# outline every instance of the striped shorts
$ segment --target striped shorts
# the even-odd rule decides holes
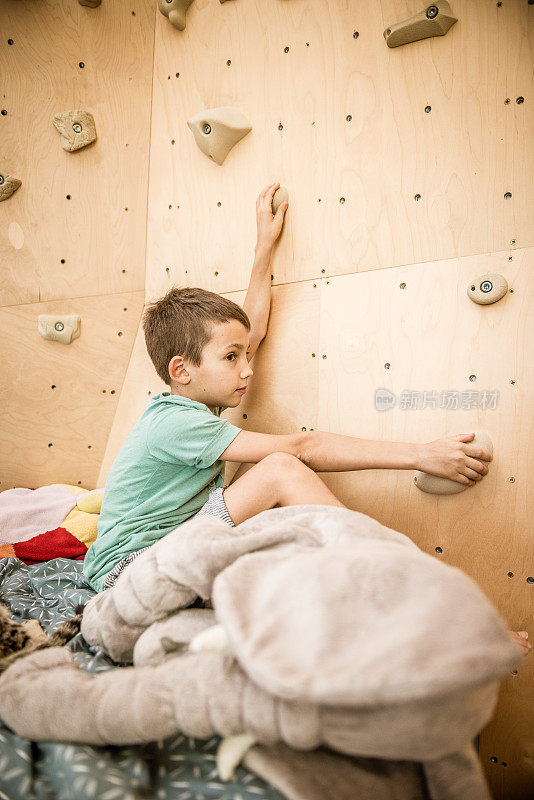
[[[206,514],[214,516],[221,519],[229,525],[235,527],[234,523],[229,514],[223,496],[223,491],[224,487],[217,487],[210,492],[206,502],[202,507],[191,519]],[[113,567],[106,577],[103,586],[104,590],[112,587],[126,567],[140,555],[152,546],[147,546],[126,556]]]

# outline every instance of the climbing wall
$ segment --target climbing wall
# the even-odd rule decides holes
[[[0,0],[0,175],[16,177],[23,183],[9,198],[0,202],[0,351],[2,360],[0,490],[18,486],[34,487],[55,482],[95,487],[143,307],[153,40],[155,12],[152,0],[135,0],[133,4],[105,2],[95,10],[72,0]],[[53,121],[54,116],[75,109],[93,115],[97,140],[78,150],[66,151]],[[68,344],[42,338],[38,330],[39,316],[49,316],[53,332],[67,314],[80,317],[78,337]]]
[[[490,433],[495,453],[488,475],[480,484],[452,497],[426,494],[415,486],[411,469],[320,474],[343,502],[410,536],[423,550],[473,576],[513,629],[530,629],[534,586],[532,522],[534,342],[534,258],[532,164],[534,153],[534,7],[526,0],[452,0],[455,22],[444,34],[389,47],[383,32],[424,10],[416,0],[363,3],[352,0],[194,0],[179,29],[148,0],[80,7],[74,0],[40,0],[40,15],[29,0],[4,0],[1,16],[2,100],[0,166],[24,183],[0,208],[0,244],[5,264],[0,325],[7,368],[2,390],[7,423],[3,431],[3,487],[61,481],[102,487],[114,458],[151,395],[164,389],[147,356],[139,321],[143,303],[156,299],[172,285],[204,287],[243,303],[254,254],[257,195],[276,179],[288,189],[290,206],[272,260],[272,308],[268,334],[252,362],[255,374],[246,399],[223,415],[244,429],[282,433],[314,429],[361,438],[420,443],[481,428]],[[534,661],[532,654],[517,673],[506,677],[493,719],[480,735],[479,753],[496,800],[523,800],[534,787],[532,724]],[[238,110],[252,127],[220,164],[200,150],[187,121],[221,106]],[[97,141],[74,153],[64,151],[50,117],[73,108],[87,109],[95,118]],[[37,314],[81,314],[81,334],[68,345],[42,340],[37,331]],[[469,298],[470,285],[487,273],[506,278],[506,294],[494,304],[478,305]]]

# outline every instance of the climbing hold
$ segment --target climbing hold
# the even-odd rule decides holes
[[[272,211],[275,215],[281,203],[288,200],[288,191],[285,187],[281,186],[275,191],[273,196],[272,203]]]
[[[3,201],[9,198],[20,186],[22,182],[18,179],[7,175],[0,172],[0,201]]]
[[[102,0],[78,0],[78,4],[89,7],[94,8],[100,5],[101,1]]]
[[[187,124],[194,136],[196,142],[200,149],[217,163],[221,165],[230,151],[247,133],[251,131],[252,127],[244,115],[236,109],[227,107],[206,109],[187,120]]]
[[[92,143],[97,138],[94,120],[93,116],[88,112],[79,110],[74,110],[56,114],[53,118],[53,124],[61,135],[61,146],[67,151],[71,152],[82,148]]]
[[[186,13],[193,0],[158,0],[158,7],[161,13],[168,18],[172,25],[180,30],[184,30],[186,25]]]
[[[389,48],[393,48],[426,38],[445,35],[454,23],[458,21],[454,16],[447,0],[437,0],[417,14],[403,21],[388,27],[383,34]]]
[[[39,315],[38,320],[38,330],[41,336],[47,340],[56,341],[67,344],[71,344],[72,340],[80,336],[80,315],[64,315],[60,316],[54,315]]]
[[[478,277],[469,283],[467,289],[467,293],[470,299],[475,303],[484,305],[494,303],[501,299],[508,291],[508,284],[506,278],[499,274],[489,273]]]
[[[227,1],[228,0],[220,0],[220,2],[221,4]]]
[[[474,484],[462,484],[455,481],[444,478],[420,471],[417,471],[413,479],[416,486],[421,490],[427,493],[439,494],[444,495],[449,494],[453,494],[462,492]],[[475,431],[475,435],[472,441],[468,443],[480,446],[493,456],[493,445],[489,435],[483,431]],[[486,463],[484,459],[476,459]]]

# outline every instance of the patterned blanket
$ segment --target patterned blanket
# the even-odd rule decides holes
[[[238,800],[285,800],[284,796],[253,773],[240,767],[231,781],[222,783],[215,768],[215,756],[220,740],[217,735],[205,740],[180,735],[142,745],[105,747],[47,742],[33,742],[19,737],[0,723],[0,798],[11,800],[87,800],[95,798],[110,800],[140,800],[146,797],[169,800]],[[60,557],[32,566],[12,557],[0,559],[0,597],[9,604],[16,620],[38,619],[47,633],[74,614],[77,605],[86,603],[95,593],[82,574],[82,562]],[[98,646],[89,646],[79,633],[67,646],[82,669],[95,674],[118,667]]]

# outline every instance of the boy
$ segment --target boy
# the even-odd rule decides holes
[[[243,308],[217,294],[196,288],[173,289],[146,309],[143,323],[148,352],[158,373],[171,390],[152,397],[113,464],[106,483],[96,542],[89,548],[84,564],[84,574],[97,592],[112,586],[123,569],[138,555],[170,531],[197,514],[214,514],[233,526],[270,507],[301,504],[343,505],[322,481],[315,471],[340,471],[372,468],[418,469],[472,486],[488,472],[479,457],[491,462],[491,454],[468,442],[475,434],[462,434],[425,444],[365,440],[319,431],[279,435],[244,431],[219,416],[225,408],[239,406],[253,373],[249,363],[267,330],[270,300],[270,253],[281,229],[288,202],[282,203],[273,217],[271,202],[278,182],[262,190],[257,201],[258,238],[250,284]],[[223,486],[224,461],[243,462],[229,485]]]

